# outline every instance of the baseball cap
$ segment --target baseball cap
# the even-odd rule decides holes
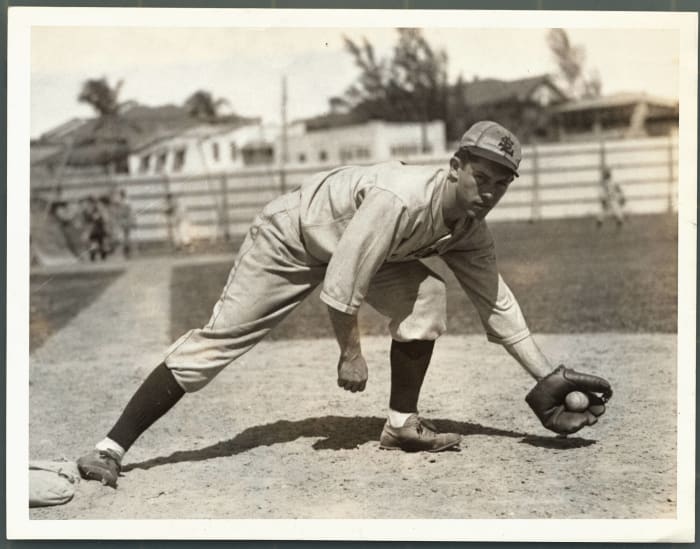
[[[520,142],[514,134],[496,122],[490,121],[481,121],[472,125],[465,133],[460,141],[459,148],[466,148],[471,153],[489,159],[510,169],[516,176],[520,176],[517,171],[522,158],[522,151]]]

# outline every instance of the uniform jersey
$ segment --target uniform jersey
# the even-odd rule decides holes
[[[493,239],[484,221],[465,219],[451,231],[444,222],[443,207],[449,182],[445,170],[433,167],[404,165],[397,161],[365,167],[343,167],[318,175],[300,189],[300,233],[308,252],[318,260],[328,265],[320,297],[326,304],[342,312],[355,315],[364,298],[374,275],[384,263],[404,262],[434,255],[441,255],[472,299],[487,327],[487,334],[492,340],[509,343],[529,333],[516,302],[497,273]]]

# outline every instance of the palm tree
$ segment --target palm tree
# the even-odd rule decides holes
[[[77,101],[86,103],[93,107],[101,117],[115,115],[119,112],[120,104],[117,100],[124,81],[120,79],[112,89],[105,78],[99,79],[89,79],[84,82]]]
[[[110,86],[105,77],[98,79],[88,79],[83,83],[77,99],[81,102],[86,103],[93,107],[98,116],[94,123],[81,135],[77,136],[76,140],[71,147],[67,160],[68,165],[75,165],[98,164],[103,166],[107,172],[113,169],[124,172],[127,168],[127,158],[129,151],[129,138],[135,132],[140,132],[140,127],[124,117],[122,113],[124,106],[128,103],[119,101],[119,94],[123,85],[123,80],[119,80],[114,87]]]
[[[197,90],[187,98],[184,105],[190,116],[196,119],[210,123],[214,123],[218,120],[220,108],[224,105],[230,104],[228,100],[224,98],[214,99],[212,93],[204,90]]]

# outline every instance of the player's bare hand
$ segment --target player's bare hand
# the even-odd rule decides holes
[[[350,357],[341,356],[338,363],[338,378],[337,382],[339,387],[352,392],[360,392],[365,389],[368,377],[368,368],[365,360],[361,353]]]

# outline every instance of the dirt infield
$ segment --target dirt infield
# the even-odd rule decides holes
[[[383,421],[388,391],[386,340],[374,337],[364,343],[372,368],[369,388],[361,395],[344,394],[335,385],[332,359],[336,351],[333,340],[309,340],[293,346],[282,342],[263,343],[201,393],[189,396],[139,440],[125,461],[125,473],[116,491],[94,483],[82,482],[73,501],[65,506],[31,510],[31,518],[565,518],[669,518],[675,516],[675,464],[674,345],[671,336],[545,336],[539,339],[551,354],[609,376],[617,391],[607,413],[596,426],[566,440],[557,439],[540,427],[522,399],[532,382],[502,352],[475,336],[442,339],[424,389],[421,411],[441,428],[466,435],[462,451],[439,454],[404,454],[379,450],[377,440]],[[105,433],[140,379],[130,374],[126,383],[105,387],[104,376],[115,377],[108,364],[87,369],[83,364],[65,368],[60,376],[34,378],[33,405],[56,400],[57,384],[101,389],[65,391],[73,398],[31,421],[31,455],[35,458],[76,457]]]
[[[537,334],[537,340],[553,360],[608,377],[616,390],[608,411],[598,424],[567,439],[557,439],[541,427],[523,400],[533,381],[502,351],[479,335],[464,334],[441,337],[423,391],[421,412],[442,428],[466,435],[461,451],[432,454],[406,454],[379,450],[377,441],[386,411],[389,383],[388,338],[378,335],[366,336],[363,345],[370,367],[370,381],[364,394],[348,394],[335,387],[336,343],[328,338],[264,341],[201,392],[187,396],[139,440],[125,458],[125,470],[117,491],[92,482],[81,482],[73,501],[63,506],[30,510],[30,519],[161,518],[673,518],[676,512],[676,334],[589,333]],[[155,364],[171,338],[170,274],[180,261],[163,258],[137,261],[64,327],[50,336],[30,357],[30,459],[75,459],[104,436],[136,387]],[[211,257],[197,260],[210,265]]]

